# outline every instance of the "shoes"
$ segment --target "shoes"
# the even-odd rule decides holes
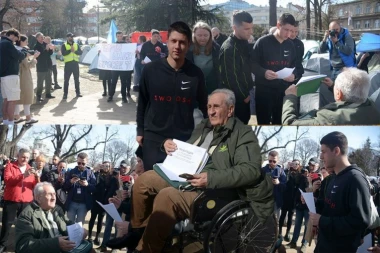
[[[31,119],[26,121],[25,124],[33,124],[38,122],[39,121],[32,118]]]
[[[56,97],[51,95],[50,95],[46,95],[47,100],[48,99],[52,99]]]
[[[129,103],[129,100],[127,96],[126,98],[122,98],[122,103]]]
[[[96,248],[96,252],[107,252],[107,247],[103,246],[99,246],[101,247]]]
[[[296,243],[291,242],[285,245],[286,250],[287,249],[296,249],[297,247]]]
[[[80,94],[77,94],[76,96],[77,98],[82,97],[84,96]]]
[[[286,233],[286,235],[284,237],[284,241],[289,242],[290,240],[288,233]]]
[[[113,99],[114,98],[110,97],[107,99],[107,102],[111,102]]]
[[[37,97],[37,101],[39,102],[43,102],[45,100],[43,98],[39,97]]]
[[[96,237],[93,242],[95,245],[100,245],[99,239]]]
[[[105,97],[103,96],[107,96],[107,92],[103,92],[102,96]]]
[[[67,99],[67,94],[64,94],[62,99],[65,100]]]
[[[130,98],[131,98],[131,96],[130,92],[127,92],[127,97]]]
[[[62,89],[62,87],[57,84],[55,84],[54,87],[54,89]]]
[[[302,247],[300,249],[300,253],[306,253],[307,248],[307,244],[302,244]]]
[[[17,124],[25,120],[22,118],[18,118],[20,119],[14,119],[14,124]]]
[[[138,85],[134,85],[132,89],[134,92],[139,92],[139,86]]]
[[[87,241],[91,243],[93,243],[93,242],[92,238],[88,238]]]
[[[136,228],[132,229],[132,231],[122,237],[109,240],[106,245],[108,247],[114,249],[121,249],[126,247],[130,249],[135,249],[137,246],[140,240],[141,239],[145,229],[145,227],[143,228]]]

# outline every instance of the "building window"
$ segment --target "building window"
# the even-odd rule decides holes
[[[370,28],[370,22],[368,19],[365,23],[365,28]]]
[[[375,12],[380,12],[380,3],[379,1],[376,5]]]
[[[378,20],[375,20],[374,24],[374,28],[380,28],[380,19],[376,19]]]
[[[355,23],[355,29],[360,29],[361,23],[362,22],[358,21]]]
[[[366,14],[369,14],[371,9],[371,4],[367,4],[366,9]]]
[[[362,12],[362,10],[361,5],[357,5],[356,10],[356,14],[361,14]]]
[[[343,9],[340,9],[339,12],[339,16],[343,16]]]

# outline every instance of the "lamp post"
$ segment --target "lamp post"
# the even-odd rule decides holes
[[[109,125],[106,125],[106,132],[105,143],[103,151],[103,155],[102,160],[104,163],[105,152],[107,143],[107,139],[108,135]]]
[[[298,133],[299,126],[297,126],[296,132],[296,136],[294,149],[293,154],[293,161],[295,158],[296,147],[297,143]]]
[[[99,22],[100,24],[99,19],[99,3],[98,1],[97,8],[97,28],[98,42],[99,43],[100,41],[99,36],[100,38],[99,32],[100,34],[100,26]]]

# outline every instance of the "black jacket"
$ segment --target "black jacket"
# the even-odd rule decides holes
[[[289,172],[285,190],[283,193],[283,201],[282,210],[291,211],[295,208],[295,202],[296,204],[295,197],[298,190],[299,193],[298,186],[298,185],[296,181],[296,177],[298,177],[298,174],[293,174]]]
[[[21,61],[25,58],[27,54],[26,50],[22,50],[20,51],[16,49],[11,40],[6,37],[2,37],[0,43],[0,77],[3,77],[13,75],[19,75],[19,65]]]
[[[204,76],[202,70],[186,59],[184,64],[180,70],[176,71],[169,65],[166,58],[148,64],[144,67],[140,81],[140,88],[137,111],[137,135],[152,140],[160,142],[167,138],[174,138],[185,141],[190,137],[194,127],[193,111],[197,103],[204,116],[207,116],[207,94],[205,90],[205,85]]]
[[[221,84],[222,88],[226,88],[234,91],[236,97],[236,101],[241,103],[245,99],[250,95],[249,92],[254,86],[253,80],[251,74],[251,67],[250,56],[251,52],[250,47],[247,40],[241,40],[234,36],[235,35],[230,35],[221,47],[220,52],[219,58],[220,62],[221,80]]]
[[[365,231],[370,224],[370,218],[371,210],[369,185],[363,171],[355,165],[351,165],[336,175],[328,185],[325,194],[325,198],[324,205],[319,222],[319,228],[318,239],[315,252],[330,252],[343,253],[356,252],[361,243]]]
[[[215,82],[214,84],[210,84],[206,83],[206,88],[208,92],[209,95],[211,90],[212,91],[220,87],[221,78],[220,77],[220,73],[219,69],[220,65],[219,61],[220,47],[217,43],[213,42],[212,52],[213,68],[212,74],[214,77]],[[189,60],[193,63],[194,63],[194,57],[193,48],[191,47],[188,51],[186,57]]]
[[[37,72],[47,72],[52,66],[52,62],[50,57],[53,53],[53,50],[49,49],[50,50],[46,50],[46,46],[48,45],[44,42],[42,44],[38,42],[37,42],[34,48],[35,51],[39,51],[40,53],[39,57],[37,59],[37,64],[36,66]]]
[[[152,41],[146,41],[142,46],[140,53],[140,59],[141,61],[145,59],[146,55],[152,62],[161,59],[161,54],[165,54],[166,57],[167,55],[167,47],[162,44],[162,43],[158,41],[157,43],[153,45],[151,42]],[[156,48],[159,47],[161,51],[160,53],[156,51]]]
[[[298,81],[302,76],[304,73],[304,69],[302,64],[304,52],[304,45],[302,41],[300,39],[296,38],[293,40],[292,41],[295,47],[296,53],[296,70],[297,72],[295,76]]]
[[[222,46],[225,41],[227,40],[228,36],[224,34],[220,33],[219,34],[218,38],[215,39],[215,42],[220,46]]]
[[[274,35],[268,35],[263,37],[262,37],[255,43],[252,56],[252,63],[253,67],[252,71],[255,75],[256,91],[265,90],[265,91],[270,90],[271,92],[275,91],[282,92],[286,90],[292,83],[287,82],[281,79],[269,80],[265,79],[265,71],[270,70],[276,72],[286,67],[288,68],[292,68],[296,67],[296,53],[294,45],[291,40],[286,40],[281,43],[278,41]],[[293,72],[294,75],[297,76],[297,68]]]

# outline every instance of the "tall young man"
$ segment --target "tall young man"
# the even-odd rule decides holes
[[[169,138],[173,138],[185,141],[189,138],[194,128],[194,121],[193,114],[196,103],[205,116],[207,113],[207,96],[204,77],[202,70],[185,58],[187,52],[189,48],[192,37],[191,30],[188,25],[183,22],[175,22],[170,27],[168,31],[168,40],[167,44],[169,52],[167,58],[163,58],[146,65],[143,70],[140,82],[140,91],[138,100],[137,117],[137,142],[142,146],[144,158],[143,159],[145,170],[152,170],[153,164],[164,161],[166,154],[162,148],[163,141]]]
[[[233,34],[228,37],[221,47],[219,57],[220,61],[221,81],[221,86],[231,90],[235,93],[236,101],[236,105],[235,116],[244,123],[247,124],[250,118],[250,97],[249,92],[253,87],[254,84],[251,76],[252,68],[251,70],[250,55],[251,51],[249,46],[248,41],[253,31],[253,21],[252,17],[248,12],[242,11],[236,11],[233,15]]]
[[[160,35],[158,30],[153,29],[151,34],[152,34],[151,40],[143,44],[140,53],[140,59],[142,64],[144,65],[148,63],[144,61],[145,57],[148,57],[152,62],[162,59],[161,54],[167,54],[167,48],[159,41],[160,39]]]
[[[283,103],[284,91],[293,83],[297,76],[297,70],[295,69],[291,75],[283,79],[278,79],[278,76],[276,72],[285,68],[296,68],[296,53],[294,45],[292,41],[288,40],[294,28],[295,20],[291,14],[284,13],[279,19],[277,23],[277,28],[274,33],[260,38],[255,44],[252,55],[253,73],[255,74],[256,88],[256,105],[257,119],[259,124],[281,124],[282,108]]]

